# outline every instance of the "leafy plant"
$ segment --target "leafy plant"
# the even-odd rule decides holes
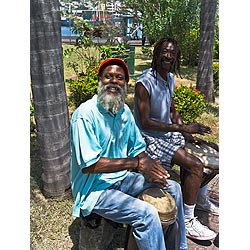
[[[149,58],[152,58],[153,56],[153,47],[151,46],[143,46],[141,49],[143,55],[144,55]]]
[[[99,50],[101,55],[101,59],[103,59],[117,57],[121,58],[125,60],[128,58],[129,54],[129,44],[122,43],[115,46],[106,45],[100,46]]]
[[[34,112],[35,114],[34,107],[32,100],[30,102],[30,118],[34,117]]]
[[[74,24],[72,28],[72,32],[76,34],[79,34],[79,36],[77,39],[77,45],[85,44],[84,45],[85,47],[89,47],[93,45],[92,34],[94,30],[93,26],[85,20],[76,16],[71,17],[71,21],[72,19]]]
[[[182,117],[184,123],[186,124],[192,122],[193,122],[206,110],[207,104],[205,97],[201,92],[194,88],[190,86],[191,87],[181,85],[176,87],[174,92],[174,96],[173,96],[177,111],[179,112]]]
[[[30,130],[33,131],[34,131],[35,127],[36,127],[35,114],[35,110],[34,106],[33,101],[34,100],[30,99]]]
[[[86,70],[81,76],[79,76],[77,80],[67,80],[68,86],[70,92],[69,99],[69,104],[72,105],[72,104],[76,107],[77,107],[83,102],[84,102],[92,97],[97,91],[97,83],[98,79],[97,74],[97,67],[89,66]]]
[[[216,95],[219,95],[219,62],[213,62],[213,75],[214,87],[214,91]]]

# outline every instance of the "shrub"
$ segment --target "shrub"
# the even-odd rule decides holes
[[[216,95],[219,95],[219,62],[213,62],[213,77],[214,87],[214,91]]]
[[[33,101],[31,97],[30,102],[30,131],[34,132],[36,127],[35,115],[35,111]]]
[[[35,113],[34,109],[34,105],[32,100],[30,100],[30,117],[32,120],[32,116],[33,118]]]
[[[186,124],[192,122],[193,122],[206,110],[207,104],[205,97],[201,92],[194,88],[190,86],[191,87],[180,85],[182,86],[176,86],[174,93],[174,96],[173,96],[177,111],[179,112],[182,117],[184,123]]]
[[[149,58],[152,58],[153,54],[153,47],[149,46],[142,46],[141,50],[143,55],[144,55]]]
[[[128,60],[130,50],[129,48],[129,44],[122,43],[114,46],[106,45],[100,46],[99,49],[101,55],[101,59],[112,58],[117,57],[122,59],[126,61],[127,58]]]
[[[79,106],[81,103],[86,101],[92,97],[93,95],[97,93],[97,84],[98,80],[97,73],[97,67],[89,66],[83,74],[79,76],[77,80],[67,80],[68,86],[70,92],[69,99],[69,103],[70,105],[74,104],[75,108]]]

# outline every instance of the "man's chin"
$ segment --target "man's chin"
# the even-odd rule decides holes
[[[170,69],[172,65],[170,61],[164,61],[163,63],[162,61],[161,67],[165,69]]]
[[[107,91],[106,94],[110,96],[117,96],[121,93],[118,91]]]

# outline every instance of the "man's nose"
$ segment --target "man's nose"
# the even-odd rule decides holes
[[[112,76],[110,80],[110,82],[114,84],[118,84],[117,81],[117,77],[116,76]]]
[[[167,52],[165,55],[166,57],[171,59],[173,56],[173,54],[171,52]]]

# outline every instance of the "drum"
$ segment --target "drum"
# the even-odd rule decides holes
[[[149,188],[144,191],[140,194],[139,194],[138,198],[149,203],[155,207],[157,209],[161,222],[164,233],[164,235],[168,228],[168,227],[176,221],[177,213],[177,209],[175,201],[173,197],[168,193],[162,189],[158,188]],[[138,250],[138,248],[134,239],[132,232],[132,228],[128,225],[127,234],[127,239],[125,245],[125,249],[128,250]]]
[[[185,150],[189,153],[193,154],[194,155],[201,160],[205,167],[204,173],[206,170],[206,169],[214,171],[219,171],[219,152],[214,149],[211,147],[205,144],[201,144],[199,145],[191,143],[187,143],[185,147]]]
[[[159,188],[150,188],[139,194],[138,198],[147,202],[154,206],[157,210],[161,221],[164,226],[167,226],[171,224],[175,221],[177,214],[177,209],[176,204],[174,199],[170,194]]]

